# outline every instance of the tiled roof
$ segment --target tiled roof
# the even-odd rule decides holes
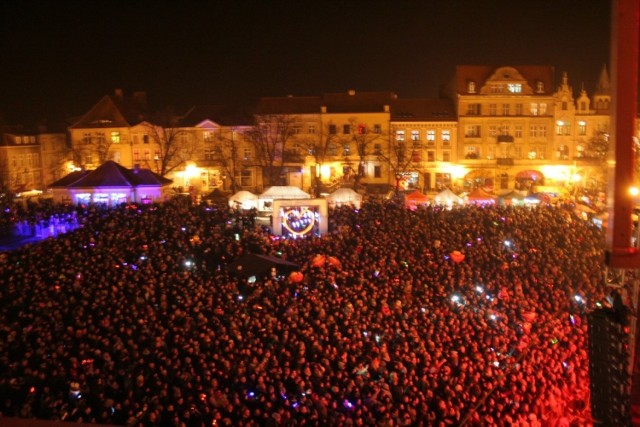
[[[321,111],[321,107],[322,103],[321,98],[316,96],[298,97],[288,96],[290,97],[268,97],[260,98],[255,108],[255,114],[319,114]]]
[[[73,172],[50,186],[51,187],[82,188],[105,187],[122,187],[161,186],[170,184],[172,181],[152,172],[147,169],[136,169],[130,170],[112,161],[108,161],[93,171],[83,171]]]
[[[106,95],[75,123],[70,128],[83,128],[126,127],[134,126],[145,120],[149,113],[144,96],[125,97],[124,95]]]
[[[414,99],[397,99],[392,102],[391,107],[391,121],[449,121],[456,120],[455,108],[451,100],[443,98],[430,99],[422,98]]]
[[[322,105],[326,107],[328,113],[347,113],[351,112],[358,113],[385,112],[385,105],[389,106],[393,101],[397,99],[397,95],[392,92],[363,92],[350,91],[341,93],[332,93],[324,94],[322,98]]]
[[[206,120],[210,120],[222,126],[249,126],[253,122],[251,114],[247,111],[240,108],[223,105],[199,105],[193,107],[179,122],[184,126],[195,126]]]
[[[513,68],[519,72],[522,76],[535,91],[536,87],[536,82],[541,81],[544,85],[544,95],[551,95],[555,90],[554,83],[554,67],[545,65],[498,66],[484,65],[461,65],[456,67],[455,86],[456,93],[467,93],[467,82],[472,81],[476,82],[476,88],[477,92],[491,76],[494,72],[500,68],[505,67]]]

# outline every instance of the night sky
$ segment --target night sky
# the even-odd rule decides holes
[[[170,104],[182,109],[194,104],[249,103],[261,96],[312,95],[354,89],[358,91],[393,91],[401,97],[436,97],[440,86],[452,79],[456,65],[553,65],[558,78],[566,70],[576,93],[582,85],[592,94],[602,65],[609,62],[610,28],[610,0],[529,0],[313,1],[134,1],[3,0],[0,4],[0,111],[8,122],[38,118],[56,118],[84,113],[103,96],[121,87],[125,92],[146,91],[151,102],[159,106]]]

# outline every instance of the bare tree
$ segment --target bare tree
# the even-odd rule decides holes
[[[380,130],[376,131],[372,131],[367,125],[358,124],[355,119],[350,119],[351,139],[355,144],[358,158],[358,165],[355,177],[355,186],[357,187],[359,183],[365,176],[365,170],[366,160],[372,155],[376,155],[377,151],[373,149],[376,142],[382,142],[384,138]]]
[[[326,163],[332,152],[332,148],[336,145],[338,134],[329,132],[329,124],[321,129],[321,133],[317,134],[306,135],[305,137],[297,138],[298,143],[305,151],[308,156],[312,157],[315,165],[315,170],[312,176],[312,187],[315,197],[319,197],[322,183],[320,172],[322,165]]]
[[[395,180],[395,190],[396,196],[399,192],[400,183],[404,174],[410,170],[414,164],[412,149],[407,145],[405,141],[400,141],[394,140],[390,142],[388,152],[380,152],[378,155],[378,159],[388,164],[390,169],[394,176]]]
[[[283,114],[263,114],[254,116],[254,126],[247,134],[255,152],[255,159],[257,164],[262,170],[263,180],[266,185],[275,185],[279,183],[278,181],[284,164],[284,154],[288,147],[294,136],[294,127],[297,121],[295,116]]]
[[[231,128],[229,129],[221,129],[216,135],[216,144],[214,147],[214,160],[221,168],[230,179],[232,193],[237,192],[240,186],[238,182],[238,178],[242,169],[244,160],[241,154],[241,143],[237,128]]]
[[[185,129],[180,127],[180,117],[175,114],[172,109],[168,108],[153,115],[149,122],[145,123],[150,139],[155,143],[157,159],[157,171],[160,175],[164,176],[183,165],[187,161],[193,158],[193,156],[198,147],[197,138]]]

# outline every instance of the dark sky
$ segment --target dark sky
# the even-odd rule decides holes
[[[592,93],[602,65],[609,62],[610,26],[610,0],[475,0],[367,1],[345,0],[249,1],[235,0],[185,1],[87,0],[83,1],[3,0],[0,4],[0,109],[7,121],[86,112],[100,97],[121,87],[125,92],[146,91],[151,102],[185,107],[194,104],[247,103],[260,96],[313,95],[350,89],[392,91],[403,97],[436,97],[440,86],[450,81],[457,65],[554,65],[557,75],[566,70],[576,91],[583,84]]]

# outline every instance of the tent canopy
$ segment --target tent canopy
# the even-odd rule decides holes
[[[328,204],[333,205],[348,204],[352,204],[359,209],[363,198],[361,194],[350,188],[340,188],[330,194],[326,199],[327,199]]]
[[[299,188],[294,186],[274,186],[270,187],[258,197],[261,199],[310,199],[311,197],[309,194],[303,191]]]
[[[435,196],[434,195],[434,200],[436,204],[456,204],[454,203],[463,204],[463,199],[458,196],[450,190],[451,189],[446,188]]]
[[[493,194],[488,193],[480,188],[478,188],[473,191],[467,195],[467,199],[471,202],[492,202],[496,200],[496,196],[492,195]]]
[[[248,209],[257,208],[258,202],[258,196],[248,191],[239,191],[230,197],[228,203],[231,208],[235,208],[239,207],[243,209]]]
[[[257,254],[247,254],[232,262],[229,266],[231,273],[243,278],[247,278],[253,276],[257,278],[266,277],[270,276],[272,269],[275,268],[278,273],[287,273],[299,269],[299,265],[296,264],[277,257]]]

